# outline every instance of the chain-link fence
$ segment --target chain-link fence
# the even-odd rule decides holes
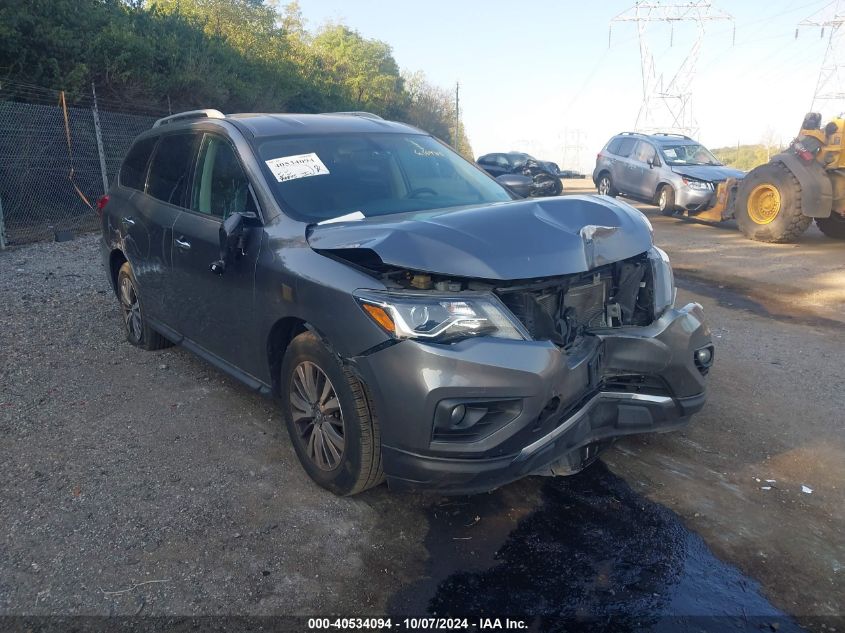
[[[68,230],[78,232],[98,228],[98,219],[92,207],[104,192],[104,186],[113,181],[122,159],[136,135],[152,126],[157,116],[115,111],[99,107],[93,95],[77,97],[68,105],[61,104],[61,92],[28,87],[22,92],[19,85],[0,84],[0,246],[53,238],[56,232]]]

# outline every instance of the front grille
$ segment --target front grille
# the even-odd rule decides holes
[[[652,282],[647,258],[645,254],[579,274],[497,289],[497,294],[535,340],[550,340],[563,347],[575,345],[590,329],[649,324],[653,317]]]
[[[602,390],[636,393],[640,393],[649,395],[668,396],[672,395],[667,383],[659,376],[636,374],[638,375],[624,375],[605,377]]]

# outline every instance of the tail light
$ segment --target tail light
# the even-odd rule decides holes
[[[96,207],[96,211],[98,216],[102,217],[103,211],[110,199],[109,195],[105,194],[97,200]]]

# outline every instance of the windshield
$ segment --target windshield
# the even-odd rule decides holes
[[[398,134],[348,134],[344,135],[301,137],[281,137],[262,140],[257,147],[265,173],[278,201],[284,210],[295,218],[308,222],[316,222],[358,212],[367,217],[506,201],[514,199],[501,185],[438,141],[428,135]]]
[[[679,144],[677,145],[663,145],[661,150],[667,164],[672,165],[722,165],[712,153],[703,146],[698,144]]]

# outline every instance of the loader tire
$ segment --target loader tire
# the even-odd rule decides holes
[[[816,223],[820,231],[826,236],[834,239],[845,240],[845,217],[833,211],[828,218],[816,218]]]
[[[801,187],[799,181],[785,165],[779,162],[771,162],[755,168],[740,182],[736,198],[734,214],[739,227],[745,236],[753,240],[774,243],[787,243],[796,241],[812,222],[812,218],[803,215],[801,205]]]

